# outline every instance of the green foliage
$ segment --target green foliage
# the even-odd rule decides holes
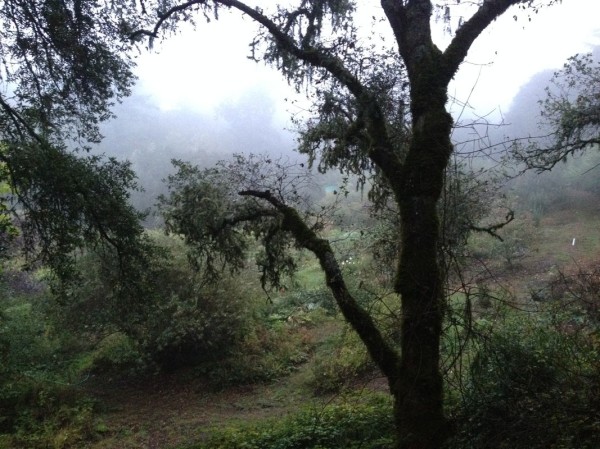
[[[570,333],[553,325],[552,321],[541,312],[539,316],[521,317],[515,313],[484,342],[474,360],[470,372],[470,380],[463,392],[463,401],[456,421],[458,432],[452,447],[463,448],[551,448],[590,449],[598,447],[600,431],[600,366],[598,362],[598,346],[584,335]]]
[[[190,259],[209,281],[217,279],[225,266],[229,266],[233,272],[242,268],[245,260],[245,252],[248,246],[244,236],[234,231],[227,222],[226,216],[231,214],[230,208],[233,193],[227,179],[218,176],[218,169],[203,169],[181,161],[172,161],[178,173],[169,176],[168,185],[170,193],[168,197],[161,196],[159,206],[165,221],[165,230],[170,233],[183,236],[190,247]]]
[[[571,320],[569,328],[582,331],[587,329],[592,332],[599,333],[598,327],[600,323],[600,266],[597,262],[587,269],[581,267],[573,274],[560,273],[550,282],[548,295],[547,299],[551,301],[548,305],[554,312],[558,318],[563,318],[566,312]]]
[[[322,286],[323,280],[319,279],[318,284],[321,284],[320,288],[312,289],[307,289],[302,286],[293,289],[278,298],[276,303],[277,309],[277,313],[287,317],[292,316],[296,311],[307,312],[320,308],[324,310],[329,314],[336,314],[338,311],[337,306],[331,292]],[[320,270],[317,274],[321,279],[323,275]]]
[[[0,51],[4,90],[0,97],[0,119],[3,125],[0,131],[0,183],[2,187],[0,231],[3,247],[5,238],[17,225],[31,265],[47,264],[60,281],[76,279],[77,271],[72,252],[86,245],[111,247],[120,254],[124,272],[130,260],[136,258],[138,239],[142,230],[139,224],[140,215],[128,203],[130,191],[136,188],[134,176],[127,163],[101,157],[78,154],[77,150],[89,150],[88,143],[100,141],[99,123],[112,116],[110,109],[114,101],[128,95],[134,78],[131,69],[132,62],[125,51],[129,45],[122,40],[121,13],[132,10],[124,6],[111,14],[102,14],[98,3],[67,0],[8,0],[0,6],[0,38],[3,43]],[[125,273],[123,283],[129,278]]]
[[[284,158],[274,159],[265,155],[246,155],[237,154],[227,161],[220,161],[214,168],[204,169],[179,161],[173,161],[178,171],[168,178],[169,195],[159,197],[159,208],[164,218],[167,232],[183,236],[189,250],[189,258],[207,282],[214,282],[227,268],[232,274],[239,272],[247,263],[250,238],[261,242],[261,250],[254,252],[255,262],[261,273],[262,288],[282,288],[284,280],[296,271],[296,261],[292,252],[295,246],[290,230],[285,228],[281,212],[267,202],[261,202],[256,196],[240,194],[244,191],[270,195],[278,202],[297,209],[311,224],[313,229],[320,230],[323,226],[323,218],[307,198],[306,187],[311,184],[312,176],[304,164],[291,162]]]
[[[147,236],[150,245],[145,264],[136,268],[136,277],[131,289],[120,290],[119,266],[113,254],[98,254],[90,253],[82,260],[85,270],[79,285],[72,288],[68,297],[55,308],[55,318],[75,332],[89,332],[100,337],[117,332],[130,339],[129,344],[117,339],[118,350],[133,356],[134,351],[139,351],[139,360],[135,364],[152,361],[160,367],[175,368],[182,365],[192,365],[223,356],[241,341],[246,331],[249,317],[248,308],[252,300],[245,297],[243,293],[244,285],[234,278],[223,278],[219,284],[205,285],[198,274],[189,266],[182,241],[177,237],[170,238],[154,233]]]
[[[367,353],[366,349],[356,334],[344,327],[344,332],[333,337],[322,347],[311,362],[311,376],[308,382],[309,387],[317,394],[337,393],[349,387],[362,375],[376,370]]]
[[[147,354],[130,338],[124,334],[119,332],[115,332],[100,340],[93,350],[85,356],[82,362],[82,367],[95,374],[111,374],[121,377],[133,378],[135,376],[140,376],[147,372],[150,364]]]
[[[233,385],[271,381],[286,376],[299,369],[307,363],[310,367],[314,362],[314,355],[321,352],[322,348],[317,350],[320,340],[328,336],[329,332],[338,327],[339,323],[335,315],[336,310],[330,292],[324,289],[309,291],[300,288],[282,292],[268,303],[255,307],[253,319],[241,344],[236,347],[231,355],[202,366],[203,372],[212,380],[214,387],[223,388]],[[326,361],[332,351],[322,358]],[[356,341],[356,346],[360,348],[360,343]]]
[[[526,231],[523,227],[512,227],[502,235],[502,241],[498,240],[494,242],[493,248],[490,257],[502,260],[509,269],[514,269],[520,266],[521,260],[527,255],[529,238],[527,238]]]
[[[241,343],[229,354],[224,357],[206,363],[201,367],[202,371],[211,381],[215,388],[226,388],[233,385],[268,382],[288,375],[308,361],[314,349],[314,343],[313,338],[309,330],[313,325],[311,318],[305,314],[297,314],[287,315],[280,310],[255,319]]]
[[[99,139],[98,123],[111,116],[110,109],[114,101],[128,94],[134,78],[131,70],[132,62],[125,51],[128,46],[120,22],[134,11],[124,3],[110,15],[98,3],[72,0],[6,0],[0,8],[0,39],[3,43],[0,53],[4,75],[2,81],[11,86],[9,93],[5,90],[0,98],[0,117],[3,124],[0,141],[21,142],[30,138],[44,136],[64,140],[70,139],[78,144]]]
[[[386,397],[373,395],[365,400],[359,397],[351,404],[330,405],[323,408],[303,410],[280,421],[261,423],[257,425],[248,425],[216,431],[207,443],[190,447],[189,449],[334,449],[342,448],[353,449],[392,449],[393,427],[390,399]]]
[[[60,449],[70,448],[75,449],[80,448],[83,443],[93,440],[97,437],[98,433],[95,427],[94,408],[94,402],[74,394],[72,388],[38,384],[31,387],[38,393],[31,397],[26,409],[22,410],[19,414],[18,420],[11,434],[0,435],[0,448],[5,449],[16,449],[25,447],[29,449],[45,449],[49,447]]]
[[[60,448],[77,447],[81,438],[90,438],[93,404],[78,391],[78,384],[86,380],[86,371],[79,365],[78,348],[64,333],[59,333],[45,313],[49,299],[44,291],[24,297],[19,296],[2,284],[2,308],[0,312],[0,405],[0,447],[42,449],[50,446]]]
[[[136,188],[135,177],[128,163],[96,156],[80,157],[61,147],[31,144],[31,145],[9,145],[0,155],[7,168],[2,173],[1,182],[7,182],[20,206],[15,212],[18,216],[25,249],[31,264],[46,263],[61,281],[71,280],[77,276],[77,267],[73,252],[85,246],[110,249],[118,254],[125,281],[128,275],[129,266],[140,254],[139,248],[142,229],[140,223],[141,215],[128,204],[130,191]]]

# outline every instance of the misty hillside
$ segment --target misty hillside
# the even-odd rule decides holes
[[[248,92],[234,103],[223,105],[211,114],[186,109],[162,110],[148,98],[135,93],[114,108],[115,118],[102,125],[103,140],[96,150],[107,155],[129,160],[138,176],[140,185],[145,192],[135,192],[132,199],[137,209],[144,210],[153,206],[158,195],[164,192],[163,179],[173,171],[171,159],[180,159],[204,166],[210,166],[234,153],[292,154],[294,144],[292,134],[279,126],[282,120],[274,115],[273,100],[265,90],[256,90]]]

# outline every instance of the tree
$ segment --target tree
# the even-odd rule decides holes
[[[600,62],[595,61],[592,54],[574,56],[569,59],[562,69],[554,74],[551,85],[546,90],[546,99],[541,103],[543,124],[550,132],[546,139],[535,141],[523,148],[517,147],[515,151],[516,159],[525,163],[528,169],[535,169],[539,171],[551,170],[559,161],[566,161],[569,157],[600,145]]]
[[[101,9],[97,2],[82,0],[6,0],[0,6],[0,61],[2,91],[0,95],[0,180],[6,192],[0,201],[4,219],[0,228],[4,236],[14,236],[18,226],[28,258],[28,266],[49,265],[60,280],[73,280],[76,273],[74,250],[84,246],[101,251],[116,251],[124,272],[142,253],[140,215],[128,203],[130,192],[136,188],[135,177],[128,163],[86,154],[90,144],[101,140],[98,124],[112,115],[110,109],[114,102],[128,94],[133,81],[132,61],[125,51],[130,45],[118,14],[100,14]]]
[[[133,37],[148,36],[154,40],[162,28],[181,18],[188,19],[194,10],[216,15],[222,7],[239,11],[257,22],[262,30],[252,44],[254,57],[275,65],[289,80],[299,86],[312,83],[318,116],[303,132],[301,148],[323,169],[333,168],[371,178],[398,204],[402,249],[397,262],[395,288],[402,302],[401,347],[399,352],[383,338],[370,316],[350,295],[329,243],[318,236],[284,197],[270,190],[249,188],[238,193],[253,199],[259,211],[262,206],[266,216],[276,216],[279,229],[294,236],[296,244],[314,252],[320,262],[328,284],[345,318],[359,334],[374,361],[386,376],[395,402],[394,411],[398,434],[398,448],[438,448],[449,434],[450,429],[443,412],[442,378],[439,367],[439,349],[444,311],[443,276],[439,261],[440,226],[437,205],[443,189],[444,177],[453,149],[450,137],[453,121],[446,108],[447,88],[474,41],[485,28],[511,6],[539,7],[531,0],[488,0],[477,2],[475,13],[458,28],[444,52],[433,43],[431,32],[432,15],[437,8],[430,0],[382,0],[381,5],[394,36],[397,49],[364,45],[357,37],[357,31],[351,20],[355,7],[350,1],[302,1],[296,9],[279,7],[273,15],[237,0],[191,1],[180,4],[161,2],[154,26],[134,33]],[[449,16],[451,2],[444,2],[440,14]],[[230,221],[223,221],[219,229],[228,229]],[[211,235],[200,233],[201,240]]]

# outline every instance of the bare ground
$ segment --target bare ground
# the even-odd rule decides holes
[[[294,395],[280,384],[238,387],[219,392],[211,390],[202,380],[178,373],[170,375],[162,375],[142,384],[116,387],[99,390],[95,394],[104,409],[102,427],[106,429],[101,440],[87,447],[94,449],[161,449],[187,445],[203,440],[208,431],[228,423],[239,421],[249,422],[270,417],[286,415],[294,404]]]

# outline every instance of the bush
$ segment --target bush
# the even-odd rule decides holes
[[[84,358],[84,367],[94,374],[106,374],[117,375],[120,377],[132,377],[140,375],[147,371],[151,364],[144,354],[131,338],[120,332],[115,332],[100,340],[95,349]]]
[[[226,276],[216,285],[203,284],[199,275],[189,266],[183,242],[179,238],[163,236],[155,232],[149,234],[152,244],[147,260],[147,266],[139,267],[138,278],[124,291],[116,272],[120,267],[114,255],[88,253],[79,261],[83,268],[81,281],[60,299],[55,308],[54,317],[61,326],[77,334],[86,334],[99,343],[106,335],[117,334],[127,337],[129,342],[118,350],[127,352],[99,358],[95,363],[106,371],[112,362],[129,370],[133,365],[171,369],[183,366],[191,366],[227,355],[241,342],[249,326],[249,300],[240,281]]]
[[[294,321],[283,320],[271,316],[271,322],[265,319],[255,322],[241,344],[228,356],[203,365],[202,369],[215,388],[224,388],[235,385],[265,382],[290,374],[308,360],[314,346],[313,339],[306,326],[308,322],[298,324]]]
[[[76,392],[72,387],[59,385],[48,382],[32,382],[30,390],[31,394],[25,406],[18,409],[18,416],[11,433],[4,434],[0,440],[0,447],[7,449],[11,448],[44,449],[50,447],[58,449],[70,448],[75,449],[81,447],[82,442],[88,442],[96,437],[94,414],[94,403]]]
[[[57,333],[44,313],[46,298],[42,292],[26,297],[13,296],[13,289],[1,289],[3,308],[0,312],[0,345],[2,362],[0,366],[0,448],[25,448],[32,449],[52,447],[57,448],[79,447],[80,440],[91,438],[93,404],[76,388],[83,379],[82,372],[77,365],[78,359],[76,351],[67,335]]]
[[[574,273],[569,275],[561,272],[549,285],[547,299],[552,301],[551,305],[556,309],[563,309],[567,306],[571,315],[571,321],[568,326],[574,330],[588,327],[593,329],[600,325],[600,265],[597,261],[593,266],[587,269],[581,267]]]
[[[463,394],[461,408],[457,416],[458,434],[451,447],[461,448],[496,449],[505,448],[550,449],[554,448],[589,449],[600,447],[600,365],[598,361],[598,348],[580,334],[566,334],[552,327],[543,314],[533,323],[522,319],[510,319],[483,344],[471,367],[470,380]]]
[[[188,281],[188,285],[172,286],[171,294],[166,288],[161,293],[168,297],[155,306],[142,325],[143,329],[140,333],[142,347],[158,365],[172,369],[177,367],[195,365],[227,356],[243,339],[248,327],[248,314],[244,302],[247,298],[243,298],[232,282],[223,281],[219,288],[200,287],[193,281]]]

